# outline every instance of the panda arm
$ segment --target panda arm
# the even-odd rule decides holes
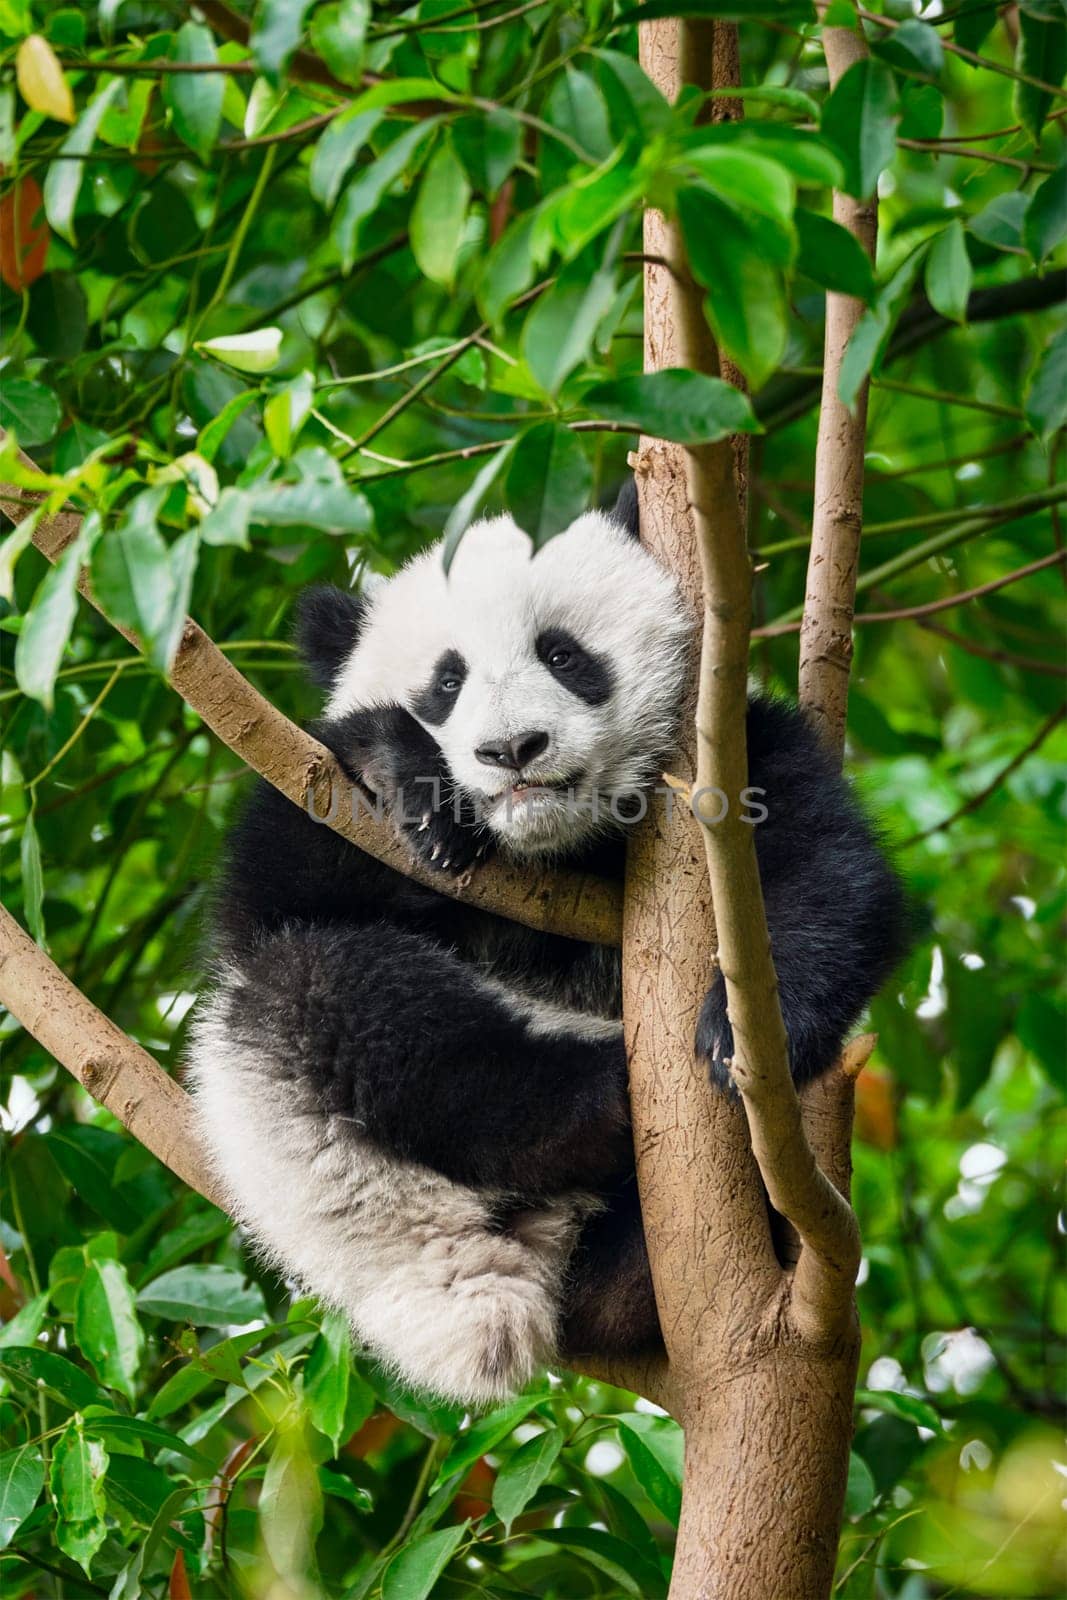
[[[444,872],[461,875],[488,853],[492,835],[483,827],[469,799],[455,785],[441,749],[431,735],[405,708],[394,704],[355,710],[340,718],[322,722],[313,730],[334,752],[346,770],[384,803],[394,828],[415,859]]]
[[[762,888],[794,1078],[800,1083],[819,1075],[833,1063],[848,1032],[904,954],[908,941],[904,895],[847,783],[828,758],[805,717],[792,706],[755,696],[750,703],[747,721],[750,785],[764,792],[752,798],[767,809],[766,819],[754,824]],[[709,1059],[714,1080],[728,1083],[725,1063],[733,1056],[733,1038],[727,1017],[724,985],[720,976],[707,997],[698,1026],[697,1051]]]
[[[263,941],[242,962],[241,983],[231,992],[228,1024],[241,1044],[285,1054],[291,1073],[312,1085],[324,1112],[347,1119],[379,1146],[466,1184],[541,1196],[598,1184],[632,1164],[622,1026],[569,1014],[549,1013],[513,1003],[439,945],[414,933],[381,924],[359,929],[305,924],[286,927]]]

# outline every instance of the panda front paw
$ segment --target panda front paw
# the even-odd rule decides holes
[[[727,1014],[723,981],[719,978],[706,997],[698,1020],[695,1045],[697,1055],[707,1061],[711,1082],[718,1088],[732,1094],[737,1093],[731,1071],[734,1052],[734,1038]]]
[[[347,770],[381,801],[397,835],[416,863],[460,879],[471,873],[491,848],[492,836],[481,823],[471,803],[456,789],[440,748],[430,734],[401,706],[386,706],[357,711],[322,732]]]
[[[471,806],[448,784],[441,784],[432,795],[427,788],[418,799],[414,793],[405,799],[405,809],[394,819],[399,835],[412,857],[422,865],[457,878],[469,878],[491,849],[492,837],[478,821]],[[422,811],[418,810],[420,797],[424,804]]]

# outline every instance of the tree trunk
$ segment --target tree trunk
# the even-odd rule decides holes
[[[712,898],[700,829],[679,802],[671,816],[653,812],[631,842],[624,912],[624,1006],[631,1061],[631,1095],[643,1214],[669,1364],[672,1408],[686,1431],[685,1485],[671,1593],[674,1600],[822,1600],[831,1591],[846,1481],[859,1336],[849,1282],[838,1314],[819,1326],[775,1252],[763,1185],[742,1103],[712,1091],[692,1049],[696,1015],[715,968]],[[643,538],[659,559],[675,571],[696,614],[704,610],[692,464],[684,450],[657,440],[643,440],[635,465],[641,498]],[[683,314],[685,297],[697,295],[672,226],[655,212],[646,216],[645,251],[676,264],[677,272],[650,264],[646,270],[646,368],[682,365],[718,371],[718,356],[705,322]],[[729,25],[665,20],[642,25],[641,64],[672,100],[685,81],[722,88],[737,84],[736,30]],[[846,1196],[852,1083],[842,1071],[806,1095],[805,1126],[822,1167]],[[735,503],[701,506],[715,537],[721,524],[737,526],[745,488],[745,450],[735,442],[732,474],[717,462],[720,500],[726,479]],[[698,666],[695,658],[676,772],[690,785],[697,771],[695,724]]]

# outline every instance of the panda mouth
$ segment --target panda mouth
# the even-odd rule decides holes
[[[564,796],[574,791],[581,783],[583,776],[582,771],[576,771],[558,778],[533,778],[509,785],[498,798],[513,802],[522,801],[542,795],[553,795]]]

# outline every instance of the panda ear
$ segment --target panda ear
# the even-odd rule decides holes
[[[330,585],[318,585],[304,591],[298,600],[295,633],[295,642],[312,680],[322,688],[330,689],[356,643],[367,604],[361,596]]]
[[[637,540],[640,536],[638,495],[635,478],[631,475],[621,487],[612,512],[613,519],[632,537]]]

